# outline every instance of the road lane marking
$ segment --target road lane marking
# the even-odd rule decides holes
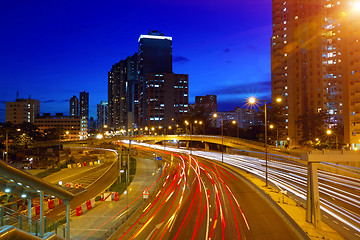
[[[334,223],[338,224],[339,223],[333,220]]]
[[[349,229],[344,226],[343,227],[343,228],[349,231]]]

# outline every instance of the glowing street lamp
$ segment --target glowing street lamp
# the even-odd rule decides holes
[[[237,138],[239,138],[239,127],[236,121],[234,120],[233,119],[232,124],[236,125],[237,129]]]
[[[221,137],[222,141],[221,148],[221,160],[223,163],[223,138],[224,140],[223,131],[223,115],[221,115]],[[214,118],[217,118],[218,116],[215,112],[213,115]]]
[[[265,174],[266,186],[268,186],[268,162],[267,145],[267,100],[264,100],[264,106],[265,124]],[[251,97],[248,99],[248,103],[251,105],[253,105],[257,103],[257,99],[255,97]]]
[[[333,133],[331,129],[328,129],[326,132],[326,133],[328,136],[335,135],[336,147],[337,150],[338,148],[338,138],[336,133]]]

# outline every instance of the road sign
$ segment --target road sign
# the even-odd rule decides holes
[[[143,192],[143,198],[146,199],[149,197],[149,192],[147,187],[146,187]]]
[[[162,157],[155,157],[155,160],[161,161],[162,159]]]

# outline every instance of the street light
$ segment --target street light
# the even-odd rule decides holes
[[[276,143],[278,144],[279,143],[278,134],[278,128],[276,128]],[[275,127],[272,123],[269,127],[270,129],[274,129]]]
[[[232,124],[235,124],[237,128],[237,138],[239,138],[239,127],[236,121],[234,120],[233,119]]]
[[[224,139],[223,132],[223,115],[221,115],[221,137],[222,141],[221,148],[221,160],[223,163],[223,137]],[[217,118],[218,116],[215,112],[213,115],[214,118]]]
[[[265,124],[265,174],[266,186],[268,186],[268,162],[267,145],[267,100],[264,100],[264,106]],[[252,105],[256,104],[257,100],[255,97],[251,97],[248,99],[248,103]],[[277,100],[275,101],[280,102],[282,101],[277,99]]]
[[[328,136],[335,135],[336,147],[337,150],[338,148],[338,138],[336,133],[333,133],[331,129],[328,129],[326,132],[326,133]]]

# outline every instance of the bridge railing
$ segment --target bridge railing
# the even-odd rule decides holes
[[[0,226],[10,225],[15,227],[26,232],[33,234],[36,236],[40,236],[40,220],[38,219],[29,218],[29,217],[11,209],[0,205]],[[61,234],[65,238],[66,234],[64,226],[60,226],[59,222],[53,220],[49,218],[44,217],[44,231],[45,233],[49,232],[53,232],[58,235],[58,230],[62,229]]]

